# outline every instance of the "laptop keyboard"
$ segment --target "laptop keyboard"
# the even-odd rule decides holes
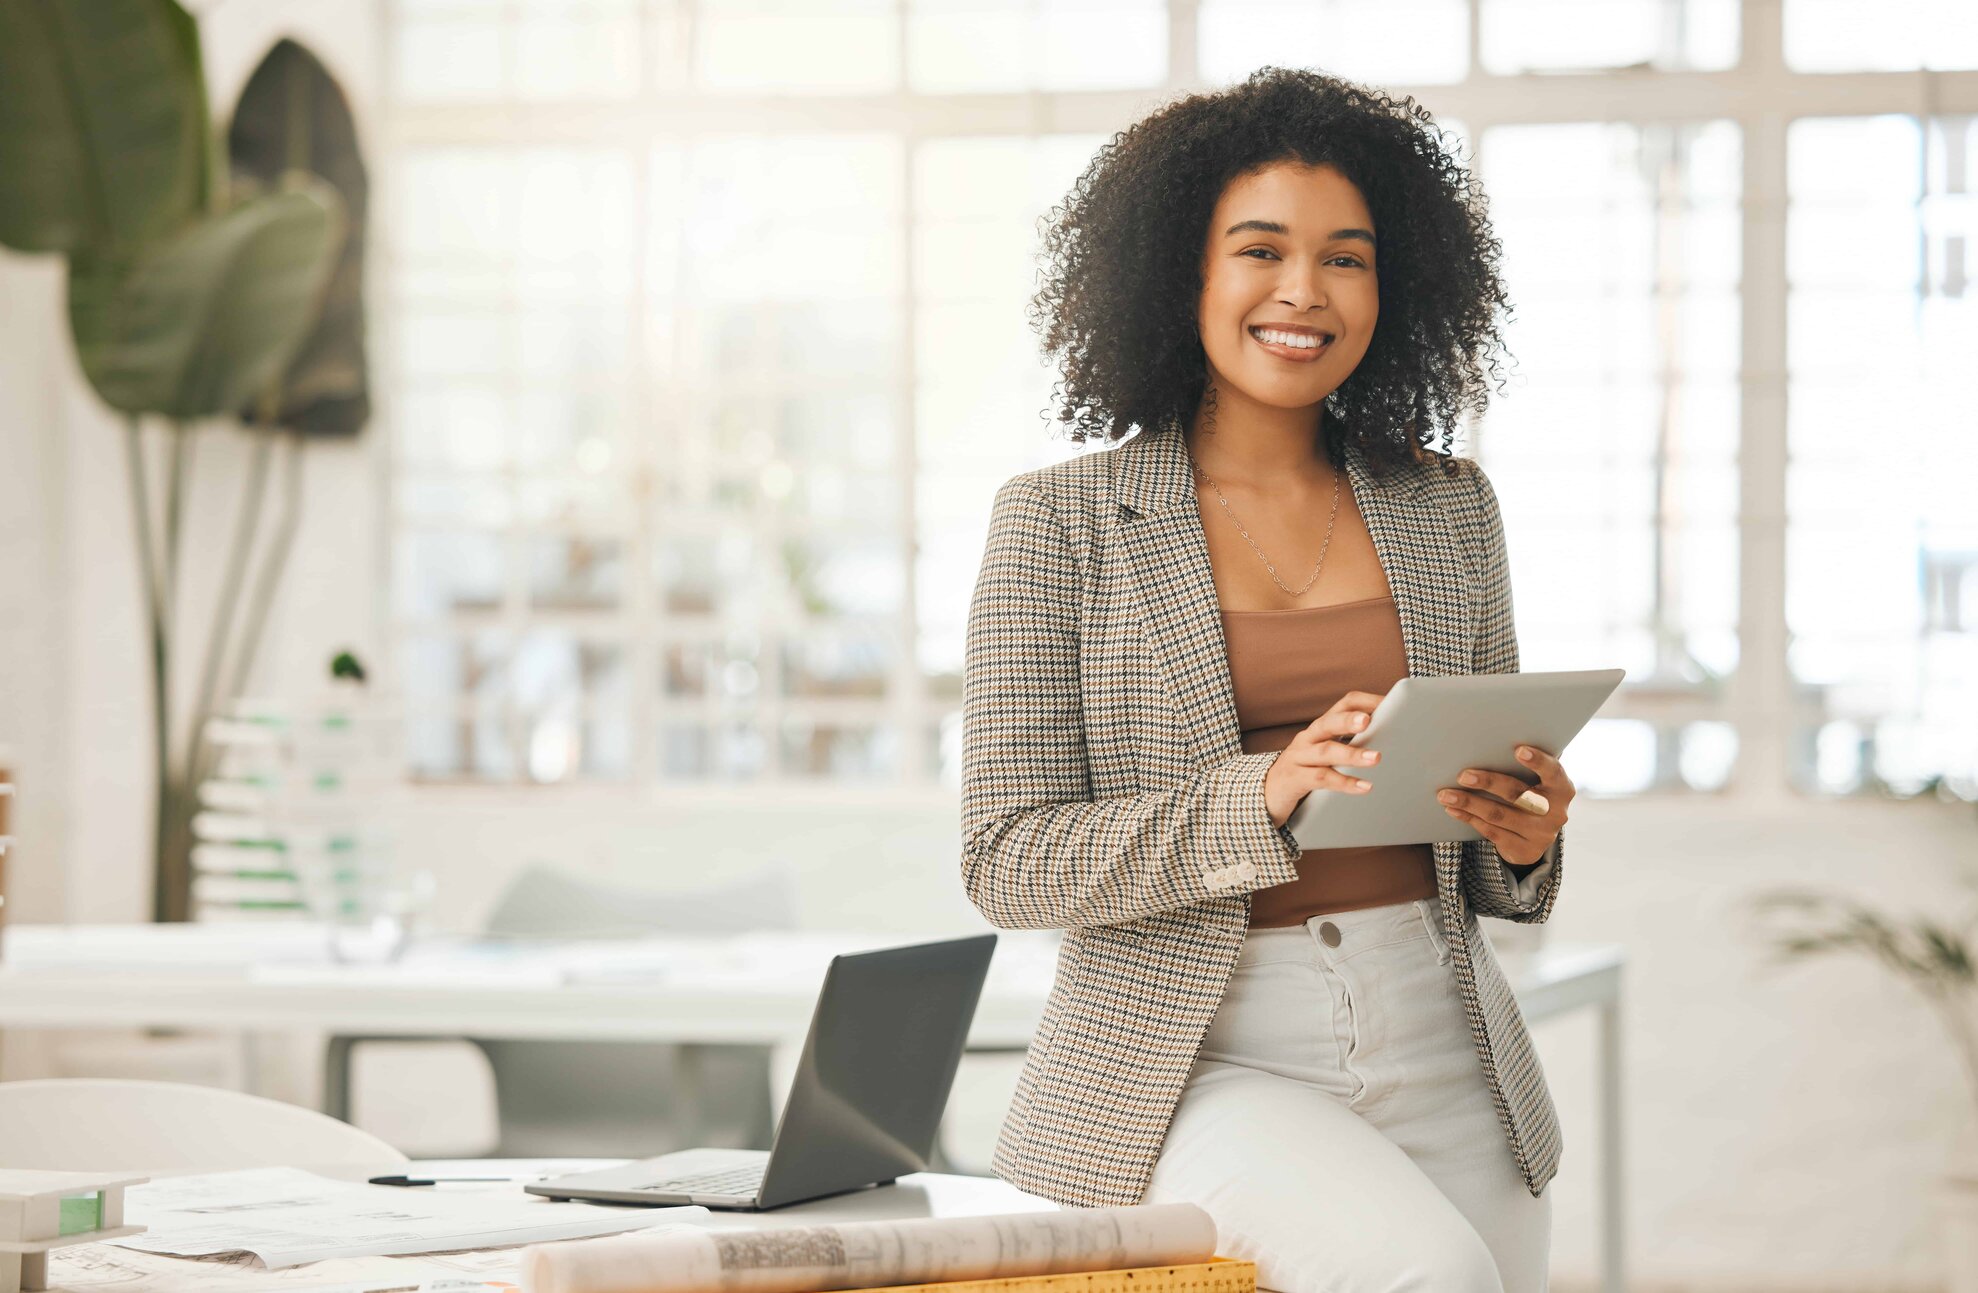
[[[695,1173],[661,1180],[635,1188],[673,1192],[725,1194],[753,1196],[762,1183],[766,1162],[737,1168]]]

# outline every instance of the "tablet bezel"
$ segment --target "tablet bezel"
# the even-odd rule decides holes
[[[1305,850],[1479,840],[1485,838],[1476,828],[1449,815],[1435,794],[1446,786],[1484,795],[1457,782],[1466,767],[1501,772],[1535,785],[1538,775],[1517,762],[1514,750],[1526,743],[1559,757],[1617,687],[1627,671],[1610,669],[1426,677],[1408,676],[1396,682],[1373,712],[1368,728],[1348,740],[1354,747],[1381,751],[1383,758],[1377,765],[1346,764],[1339,770],[1372,783],[1368,792],[1313,790],[1295,808],[1285,825]]]

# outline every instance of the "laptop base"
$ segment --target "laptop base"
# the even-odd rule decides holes
[[[524,1185],[524,1191],[557,1200],[623,1203],[645,1206],[699,1205],[720,1210],[764,1211],[789,1204],[763,1205],[760,1201],[760,1181],[769,1161],[769,1151],[701,1148],[685,1150],[602,1169],[571,1174]],[[892,1183],[891,1179],[831,1193],[846,1193]],[[751,1175],[754,1185],[729,1185],[730,1179]]]

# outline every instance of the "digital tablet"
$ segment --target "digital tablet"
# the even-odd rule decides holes
[[[1507,773],[1531,786],[1539,777],[1516,759],[1516,746],[1527,744],[1558,757],[1625,676],[1625,669],[1609,669],[1436,677],[1405,676],[1380,700],[1365,731],[1340,738],[1358,748],[1380,751],[1382,758],[1374,766],[1350,765],[1340,770],[1371,783],[1367,791],[1312,790],[1285,823],[1304,850],[1485,839],[1474,827],[1449,815],[1436,796],[1444,787],[1479,793],[1459,785],[1459,774],[1470,768]]]

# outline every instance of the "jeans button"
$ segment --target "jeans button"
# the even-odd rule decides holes
[[[1319,928],[1319,934],[1322,941],[1329,947],[1337,948],[1341,941],[1341,935],[1337,926],[1329,920],[1321,924]]]

